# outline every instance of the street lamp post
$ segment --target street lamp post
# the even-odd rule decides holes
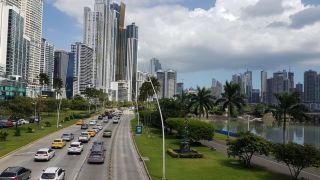
[[[161,108],[159,102],[158,97],[153,84],[149,75],[149,81],[151,84],[153,91],[155,95],[159,111],[161,120],[162,130],[162,149],[163,153],[162,151],[163,161],[163,168],[162,166],[163,171],[162,180],[165,180],[166,179],[165,172],[165,141],[164,126],[164,122],[163,120]]]
[[[250,119],[249,121],[250,115],[246,116],[248,117],[247,120],[247,124],[248,122],[247,127],[248,125],[247,130],[248,131],[250,131],[250,124],[249,123]]]

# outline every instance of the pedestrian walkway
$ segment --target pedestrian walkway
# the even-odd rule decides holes
[[[288,168],[285,164],[280,163],[268,157],[264,156],[260,156],[254,155],[251,160],[252,164],[258,166],[263,167],[273,172],[283,174],[290,176],[290,172]],[[307,168],[300,173],[299,178],[302,178],[312,180],[319,180],[320,178],[320,170],[319,170],[312,168]],[[220,142],[214,141],[216,140],[208,141],[204,141],[204,140],[200,142],[205,146],[215,148],[217,151],[222,153],[227,154],[227,146],[224,144]]]

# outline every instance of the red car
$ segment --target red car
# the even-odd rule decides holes
[[[1,124],[4,128],[13,127],[14,125],[12,121],[10,120],[1,120]]]

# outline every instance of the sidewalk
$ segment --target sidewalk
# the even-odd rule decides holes
[[[254,155],[251,160],[252,164],[258,166],[263,167],[271,171],[278,173],[285,174],[289,176],[290,176],[290,172],[288,168],[285,164],[280,163],[268,157],[264,156],[260,156]],[[300,172],[299,178],[303,178],[311,180],[319,180],[320,178],[320,171],[317,170],[313,168],[307,168]],[[227,154],[227,146],[221,143],[214,140],[210,141],[204,141],[204,140],[200,142],[204,145],[204,146],[217,148],[216,149],[217,151],[222,153]]]

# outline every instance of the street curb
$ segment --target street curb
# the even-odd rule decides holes
[[[133,134],[132,127],[131,128],[130,132],[133,142],[133,143],[138,154],[139,158],[143,163],[143,165],[149,179],[150,180],[152,180],[152,178],[148,170],[144,160],[143,160],[138,148]]]
[[[15,153],[20,150],[29,146],[32,145],[32,144],[37,142],[48,136],[58,132],[64,129],[68,128],[73,125],[75,125],[75,123],[68,126],[64,127],[63,128],[58,130],[59,131],[55,131],[44,136],[29,143],[10,152],[0,157],[0,160],[5,158]],[[84,120],[87,120],[91,118],[92,118],[92,116],[86,119]],[[92,115],[95,116],[96,116],[96,114]]]

